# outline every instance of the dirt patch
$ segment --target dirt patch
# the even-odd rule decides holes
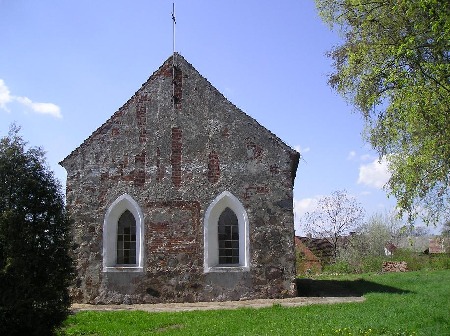
[[[276,299],[265,299],[249,300],[235,301],[213,302],[178,303],[139,304],[125,305],[101,305],[79,304],[73,304],[71,308],[73,312],[86,311],[84,310],[101,311],[134,310],[152,312],[174,312],[183,311],[206,310],[238,309],[241,308],[259,308],[270,307],[275,305],[279,305],[285,307],[295,307],[316,304],[330,304],[339,303],[362,302],[366,299],[363,297],[294,297],[296,298]]]

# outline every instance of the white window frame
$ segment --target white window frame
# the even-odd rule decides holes
[[[104,218],[103,229],[103,272],[144,272],[144,251],[143,247],[144,233],[144,218],[141,209],[135,200],[128,194],[123,194],[116,199],[109,207]],[[136,265],[117,265],[117,237],[118,221],[120,217],[126,210],[129,210],[133,215],[136,221]]]
[[[241,272],[250,270],[249,235],[249,225],[247,213],[243,205],[233,194],[228,191],[224,191],[213,200],[206,210],[204,221],[204,273],[215,272]],[[234,211],[238,219],[239,233],[239,265],[219,265],[218,232],[218,221],[221,214],[227,207]]]

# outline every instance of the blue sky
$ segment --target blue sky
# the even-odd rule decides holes
[[[176,2],[176,50],[233,103],[277,135],[288,144],[300,151],[303,157],[298,168],[294,194],[297,221],[305,211],[310,210],[317,198],[337,190],[345,189],[362,203],[368,214],[391,210],[395,203],[381,188],[389,175],[384,164],[379,164],[377,155],[362,139],[363,121],[327,84],[327,75],[332,71],[331,62],[324,54],[340,41],[318,17],[313,0],[246,1],[230,0],[226,1],[186,0]],[[141,85],[172,54],[172,1],[66,0],[0,0],[0,135],[6,135],[11,123],[15,122],[22,127],[22,135],[32,145],[45,148],[50,167],[61,181],[65,181],[65,170],[57,164],[82,142],[132,96]],[[296,222],[297,233],[303,232]]]

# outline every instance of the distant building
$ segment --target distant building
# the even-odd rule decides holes
[[[302,274],[311,272],[314,273],[321,273],[323,268],[323,264],[329,263],[333,256],[333,246],[328,240],[323,238],[301,237],[295,236],[295,244],[297,256],[297,274]]]
[[[397,249],[397,246],[395,245],[391,242],[390,242],[386,244],[384,250],[386,256],[390,256],[394,254],[394,253]]]
[[[429,245],[428,252],[431,254],[435,254],[446,253],[450,245],[450,238],[442,237],[433,237],[429,239]]]
[[[67,170],[67,207],[73,219],[73,238],[77,277],[71,293],[76,302],[95,303],[137,303],[232,300],[258,298],[279,298],[295,295],[295,267],[293,205],[293,186],[300,154],[231,103],[203,77],[180,54],[173,54],[117,112],[60,163]]]

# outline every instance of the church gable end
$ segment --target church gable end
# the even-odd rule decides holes
[[[77,260],[77,284],[71,289],[75,301],[95,303],[204,301],[249,298],[293,296],[295,271],[292,191],[299,155],[277,137],[231,103],[203,77],[179,54],[173,55],[142,86],[117,112],[67,157],[60,163],[67,171],[67,206],[73,218],[74,254]]]

